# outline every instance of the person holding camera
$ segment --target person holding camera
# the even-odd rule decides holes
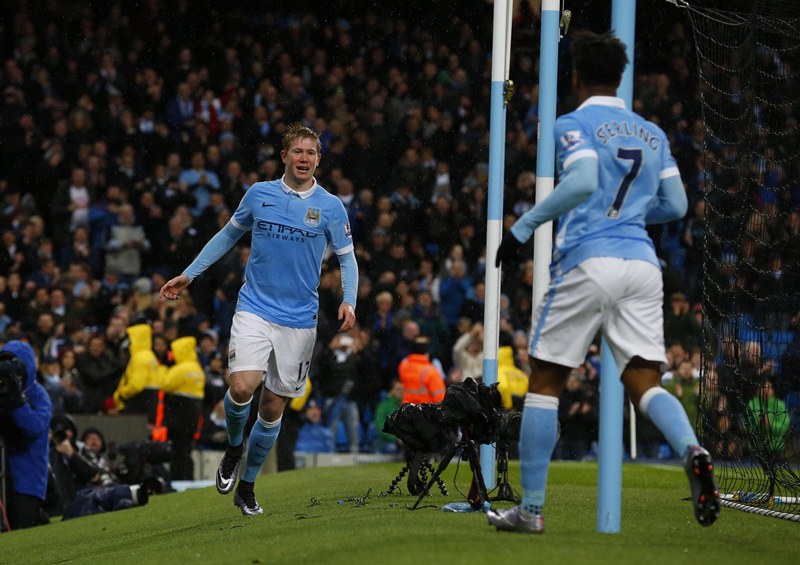
[[[76,443],[77,437],[77,428],[72,418],[65,414],[58,414],[53,417],[50,426],[50,446],[49,459],[51,476],[47,502],[47,510],[50,516],[62,515],[80,490],[91,484],[100,484],[102,474],[102,470],[81,453]]]
[[[110,511],[114,511],[147,504],[150,494],[155,493],[145,484],[133,484],[121,483],[110,473],[110,469],[103,467],[96,456],[77,441],[78,430],[73,420],[64,413],[53,417],[51,424],[50,444],[51,448],[49,457],[51,476],[51,483],[48,487],[47,510],[51,517],[61,515],[63,520]]]
[[[34,351],[28,343],[14,340],[7,343],[0,353],[0,430],[7,450],[9,477],[7,508],[10,529],[28,528],[49,523],[49,519],[43,508],[46,494],[48,474],[48,437],[49,425],[52,414],[52,405],[48,393],[36,380],[37,369]]]

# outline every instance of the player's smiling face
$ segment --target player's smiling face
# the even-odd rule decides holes
[[[285,167],[285,181],[287,185],[295,190],[301,191],[305,191],[313,186],[313,175],[319,163],[321,156],[317,150],[316,141],[311,138],[302,137],[293,141],[288,151],[281,151],[281,157]]]

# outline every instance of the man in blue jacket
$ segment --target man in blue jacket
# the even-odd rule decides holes
[[[43,509],[48,477],[48,460],[49,426],[52,413],[51,401],[46,391],[36,380],[36,360],[32,347],[24,342],[15,340],[8,342],[0,353],[0,376],[3,392],[0,396],[0,433],[5,441],[10,477],[8,492],[8,516],[11,529],[25,528],[49,523],[49,518]]]

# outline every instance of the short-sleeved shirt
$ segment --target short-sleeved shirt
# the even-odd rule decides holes
[[[237,311],[249,312],[275,323],[292,328],[312,328],[317,326],[318,302],[318,288],[323,257],[329,242],[337,256],[353,250],[352,236],[345,209],[339,198],[329,193],[315,182],[312,188],[302,193],[293,190],[280,180],[255,183],[246,192],[231,220],[235,227],[252,231],[251,252],[245,271],[245,281],[239,293]]]
[[[575,161],[585,158],[598,159],[599,188],[584,202],[560,218],[554,246],[553,263],[554,274],[564,273],[591,257],[613,257],[645,260],[659,266],[654,246],[645,229],[645,217],[656,201],[660,180],[680,174],[670,150],[667,136],[659,127],[627,109],[621,98],[594,96],[586,100],[578,109],[559,118],[555,125],[556,147],[559,173],[563,173]]]

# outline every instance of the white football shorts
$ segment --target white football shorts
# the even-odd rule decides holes
[[[233,318],[229,348],[229,367],[231,373],[252,370],[265,371],[264,386],[275,394],[286,397],[299,397],[305,395],[306,379],[310,365],[316,338],[316,328],[290,328],[265,320],[254,314],[247,312],[236,312]]]
[[[661,270],[651,263],[640,260],[627,260],[611,257],[597,257],[586,260],[573,269],[551,281],[550,286],[533,319],[529,353],[535,358],[569,367],[576,367],[584,362],[589,346],[601,328],[621,373],[633,357],[638,356],[648,361],[666,362],[663,332],[663,284]]]

